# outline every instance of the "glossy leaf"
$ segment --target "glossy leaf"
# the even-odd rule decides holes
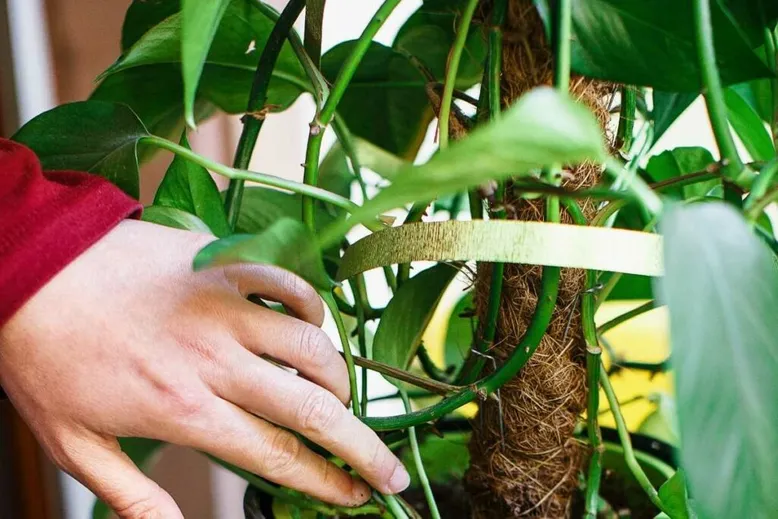
[[[679,147],[654,156],[650,159],[646,167],[646,172],[655,182],[676,178],[680,176],[703,171],[716,162],[712,155],[707,149],[700,147]],[[686,199],[707,196],[714,187],[721,185],[720,181],[714,179],[708,181],[692,184],[679,189],[666,190],[665,193],[674,195],[680,199]]]
[[[651,119],[654,125],[653,141],[657,142],[661,137],[677,119],[691,104],[698,97],[698,93],[683,93],[665,92],[654,90],[652,94],[653,102],[653,109],[651,113]]]
[[[446,288],[459,272],[458,267],[448,264],[439,264],[416,275],[402,285],[385,309],[375,335],[373,345],[373,359],[406,370],[412,361],[421,342],[422,336]],[[391,383],[400,384],[394,378],[386,377]]]
[[[287,218],[281,218],[261,233],[254,235],[238,234],[213,242],[200,251],[194,259],[194,270],[201,270],[212,267],[243,263],[265,264],[277,266],[295,273],[315,287],[322,290],[330,290],[333,285],[325,270],[315,238],[301,222]]]
[[[754,109],[763,121],[771,121],[773,116],[772,89],[770,81],[766,79],[742,83],[728,87],[735,91]]]
[[[767,0],[719,0],[720,4],[731,16],[736,23],[742,30],[746,38],[750,41],[752,46],[756,47],[764,44],[764,28],[767,27],[774,29],[776,25],[775,23],[778,18],[778,3]]]
[[[638,427],[638,432],[647,436],[657,439],[674,446],[679,446],[679,438],[676,407],[674,398],[671,395],[660,393],[659,394],[650,396],[649,399],[656,404],[655,410],[648,415],[641,423]]]
[[[696,519],[696,515],[692,509],[686,484],[685,475],[683,469],[678,469],[678,471],[658,489],[659,496],[663,504],[674,519]]]
[[[319,167],[319,181],[317,185],[322,188],[345,197],[350,197],[351,187],[356,178],[352,172],[344,150],[340,143],[336,142],[328,151],[321,163]]]
[[[206,169],[177,155],[170,165],[156,193],[154,204],[158,206],[176,208],[196,216],[206,224],[216,236],[223,237],[230,234],[230,230],[219,190],[210,174]],[[181,146],[190,149],[185,132],[181,138]]]
[[[200,79],[199,94],[230,114],[245,111],[256,65],[263,47],[274,25],[274,21],[268,14],[267,7],[251,0],[231,0],[217,29],[205,61]],[[137,67],[145,67],[162,64],[180,64],[182,59],[182,12],[175,12],[151,28],[129,47],[118,61],[103,74],[109,75]],[[281,108],[287,107],[308,87],[302,67],[287,42],[280,55],[270,85],[268,104]],[[155,81],[149,70],[148,81]]]
[[[419,166],[407,166],[396,174],[394,182],[352,215],[352,221],[356,222],[417,200],[427,200],[468,189],[489,180],[529,174],[546,165],[557,163],[570,164],[587,160],[600,161],[606,157],[599,125],[588,109],[547,87],[540,87],[526,94],[498,120],[476,130],[463,140],[452,144],[450,148],[436,155],[426,164]]]
[[[445,365],[458,367],[462,366],[466,358],[470,355],[470,351],[474,344],[474,332],[477,328],[477,318],[474,314],[475,306],[472,292],[469,292],[461,298],[454,308],[449,318],[447,331],[445,341]]]
[[[145,207],[142,216],[142,220],[145,221],[168,227],[202,233],[213,234],[212,229],[198,217],[191,213],[177,208],[158,206]]]
[[[179,12],[181,8],[181,4],[180,0],[133,0],[127,10],[122,27],[121,46],[123,52],[131,48],[143,35],[165,19],[174,14]]]
[[[175,139],[182,132],[184,125],[183,103],[181,97],[182,86],[180,66],[174,64],[162,64],[146,67],[129,69],[109,76],[103,79],[91,95],[90,100],[103,101],[126,104],[131,108],[144,124],[150,133],[169,139]],[[207,118],[214,110],[213,104],[200,98],[195,105],[195,118],[198,122]],[[141,157],[146,156],[141,146]]]
[[[575,72],[591,77],[627,84],[646,86],[673,92],[700,92],[701,80],[694,37],[692,3],[673,0],[633,1],[615,0],[589,0],[585,2],[573,2],[572,67]],[[716,46],[716,58],[722,81],[729,84],[770,76],[771,72],[755,53],[739,27],[717,2],[711,2],[711,14],[713,29],[717,41],[727,42]],[[542,8],[541,13],[551,12],[547,0],[535,0]],[[550,16],[544,19],[547,26],[551,23]]]
[[[277,221],[283,218],[300,219],[302,212],[302,203],[300,195],[261,187],[250,187],[245,189],[241,210],[236,227],[237,232],[255,234],[265,231]],[[332,222],[336,218],[330,212],[323,208],[321,204],[316,204],[315,220],[318,227],[322,227]]]
[[[420,61],[438,81],[445,78],[449,55],[455,39],[459,22],[468,0],[425,0],[416,12],[412,14],[399,31],[393,44],[393,48],[411,55]],[[464,90],[481,81],[483,72],[483,65],[486,55],[486,41],[480,26],[474,24],[469,31],[458,72],[457,88]]]
[[[195,98],[200,77],[213,40],[222,18],[231,0],[211,0],[204,2],[197,0],[183,0],[181,21],[181,58],[184,89],[184,99],[185,117],[187,124],[191,127],[195,126],[194,110]]]
[[[728,88],[725,92],[725,99],[730,123],[740,138],[744,146],[753,159],[757,161],[768,161],[776,156],[772,138],[759,115],[755,110],[738,92]]]
[[[154,440],[138,438],[121,438],[118,440],[122,450],[136,466],[145,471],[149,469],[153,459],[166,444],[158,440]],[[92,519],[107,519],[112,516],[112,510],[103,502],[98,500],[93,508]]]
[[[663,218],[662,227],[665,238],[665,276],[659,283],[659,292],[669,309],[678,412],[681,440],[681,464],[685,469],[691,494],[695,497],[695,509],[704,517],[712,519],[742,517],[758,519],[774,517],[778,506],[778,496],[772,483],[778,480],[778,466],[774,461],[778,445],[778,405],[774,396],[778,393],[778,346],[775,311],[778,306],[778,265],[770,251],[732,207],[723,203],[707,203],[674,209]]]
[[[82,101],[59,106],[36,117],[23,126],[12,138],[32,149],[37,155],[44,169],[84,171],[101,175],[135,198],[139,197],[139,178],[137,150],[139,140],[148,135],[148,131],[132,110],[123,105],[99,101]]]
[[[413,160],[420,147],[433,116],[431,105],[425,90],[426,80],[405,55],[378,43],[373,42],[358,68],[338,108],[340,115],[345,121],[352,133],[392,153],[408,160]],[[322,72],[328,81],[334,81],[342,65],[353,49],[355,41],[349,41],[336,46],[322,57]]]

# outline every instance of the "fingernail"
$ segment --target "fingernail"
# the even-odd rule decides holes
[[[388,485],[390,492],[394,493],[398,493],[404,490],[409,486],[410,482],[410,477],[408,473],[402,464],[398,464],[395,469],[391,477]]]

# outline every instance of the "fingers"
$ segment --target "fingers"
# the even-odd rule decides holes
[[[295,316],[316,326],[321,326],[324,318],[324,310],[322,302],[315,290],[304,280],[286,270],[266,265],[239,264],[225,267],[224,272],[228,279],[233,283],[244,298],[253,294],[282,304]]]
[[[235,338],[246,348],[258,356],[266,354],[289,365],[296,369],[307,378],[330,391],[346,404],[350,400],[350,394],[346,364],[327,335],[320,328],[291,317],[269,311],[247,302],[243,307]]]
[[[72,438],[54,458],[62,468],[84,484],[112,509],[120,519],[183,519],[182,513],[170,495],[142,473],[120,449],[117,441],[95,436],[93,439]]]
[[[210,426],[199,434],[182,439],[182,443],[207,452],[227,462],[259,475],[278,484],[295,489],[327,502],[345,506],[356,506],[367,501],[370,496],[370,490],[364,482],[356,480],[343,470],[311,451],[294,435],[253,416],[223,400],[219,400],[219,404],[214,406]]]
[[[406,488],[409,482],[408,474],[400,462],[375,433],[349,412],[334,395],[310,382],[253,357],[244,350],[235,347],[235,357],[231,364],[229,382],[218,391],[223,398],[254,414],[260,415],[277,424],[296,431],[343,459],[376,488],[385,493],[396,493]],[[274,395],[268,399],[262,395]]]

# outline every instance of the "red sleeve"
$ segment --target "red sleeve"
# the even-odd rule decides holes
[[[12,141],[0,139],[0,327],[4,324],[24,303],[58,272],[125,218],[140,213],[141,205],[107,181],[95,175],[70,171],[42,172],[39,162],[31,150]]]

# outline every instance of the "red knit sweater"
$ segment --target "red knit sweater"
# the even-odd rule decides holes
[[[21,306],[58,272],[125,218],[140,213],[141,207],[139,203],[102,178],[89,174],[70,171],[43,172],[38,160],[30,149],[11,141],[0,138],[0,327],[4,324]]]

